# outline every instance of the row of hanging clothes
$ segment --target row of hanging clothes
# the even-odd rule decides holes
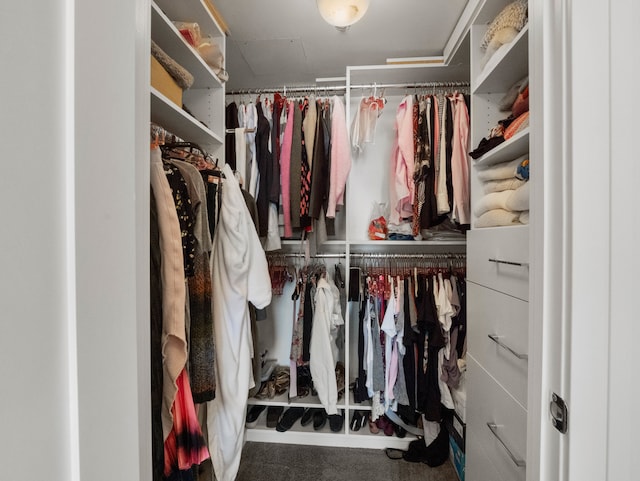
[[[466,396],[461,380],[466,369],[466,302],[465,257],[459,254],[414,256],[400,255],[377,256],[373,254],[363,256],[350,273],[349,301],[358,304],[358,375],[354,385],[355,403],[372,401],[371,422],[383,417],[401,420],[407,424],[415,424],[421,415],[426,439],[435,439],[439,433],[446,409],[463,412]]]
[[[449,93],[445,87],[432,87],[429,93],[425,90],[411,94],[406,93],[397,107],[393,124],[393,145],[389,163],[389,194],[388,233],[398,240],[412,240],[422,235],[441,237],[468,229],[470,222],[470,200],[468,152],[470,117],[470,96],[459,89]],[[383,90],[381,96],[377,96],[375,88],[371,96],[362,95],[351,126],[351,141],[355,154],[363,152],[367,144],[375,141],[377,119],[382,113],[387,102]]]
[[[274,293],[282,294],[284,284],[293,281],[292,306],[291,346],[289,371],[290,375],[288,390],[290,398],[303,398],[313,392],[317,395],[328,416],[338,416],[337,403],[345,393],[345,378],[344,363],[340,355],[344,348],[344,301],[343,293],[345,288],[344,269],[340,262],[333,265],[333,269],[328,268],[322,256],[301,261],[297,254],[271,254],[268,259]]]
[[[232,169],[227,165],[220,169],[198,145],[166,137],[161,126],[152,125],[151,156],[150,240],[152,427],[153,480],[213,480],[234,480],[239,464],[243,439],[247,392],[255,386],[252,322],[271,301],[270,279],[266,258],[258,237],[253,199],[242,191]]]
[[[292,97],[276,93],[272,95],[257,95],[255,101],[236,101],[231,93],[226,108],[226,160],[238,174],[244,186],[257,201],[259,234],[267,251],[280,249],[280,237],[291,238],[318,230],[324,236],[334,234],[333,220],[344,201],[345,184],[351,167],[351,161],[344,103],[340,96],[317,98],[314,94]]]

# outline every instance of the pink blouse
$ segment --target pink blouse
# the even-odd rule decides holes
[[[287,122],[284,134],[280,160],[280,178],[283,210],[284,214],[284,237],[292,237],[291,211],[290,200],[290,168],[292,144],[293,130],[294,102],[290,101],[287,103],[288,107]]]

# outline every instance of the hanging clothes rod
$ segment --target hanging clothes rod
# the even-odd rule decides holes
[[[267,252],[267,259],[290,258],[304,258],[306,254],[297,252],[298,253],[286,252],[281,253],[275,252]],[[330,258],[342,259],[346,257],[346,254],[334,253],[316,253],[315,255],[311,255],[308,257],[312,259],[317,258],[325,259]]]
[[[311,86],[295,86],[279,88],[251,89],[228,90],[225,94],[231,96],[236,95],[269,94],[288,92],[292,93],[319,92],[346,92],[348,86],[344,85],[338,85],[320,86],[315,85]],[[350,85],[350,89],[371,89],[375,88],[388,89],[438,88],[469,87],[469,81],[451,81],[449,82],[428,82],[406,83],[386,83],[354,84]]]
[[[462,260],[466,259],[466,254],[456,253],[432,254],[422,254],[418,253],[408,254],[384,253],[351,253],[349,257],[364,259],[412,259],[435,260]]]
[[[245,133],[253,133],[257,130],[254,128],[245,128],[243,129]],[[225,130],[225,133],[230,133],[235,134],[236,130],[237,129],[231,128]]]
[[[412,254],[386,253],[350,253],[348,257],[363,259],[411,259],[434,260],[462,260],[466,259],[466,254],[456,253],[432,254],[422,254],[418,253]],[[280,258],[304,258],[306,254],[298,252],[268,252],[266,257],[275,259]],[[309,258],[346,258],[346,253],[319,253],[309,256]]]
[[[184,140],[169,131],[160,125],[150,121],[150,133],[152,139],[162,139],[165,143],[174,142],[183,142]]]
[[[348,256],[353,257],[379,259],[462,259],[466,258],[466,254],[457,253],[431,254],[421,254],[417,253],[411,254],[398,254],[379,252],[374,253],[364,252],[353,252]]]

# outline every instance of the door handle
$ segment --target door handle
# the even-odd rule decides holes
[[[528,360],[528,354],[523,354],[519,353],[501,341],[499,336],[495,334],[488,334],[488,337],[498,345],[509,352],[513,355],[519,359],[526,360]]]
[[[498,440],[502,445],[508,454],[511,459],[517,467],[526,468],[526,461],[515,456],[511,450],[506,444],[505,441],[499,436],[498,429],[500,426],[494,423],[487,422],[486,424],[492,433]]]
[[[505,260],[490,258],[489,257],[488,261],[491,262],[498,264],[503,264],[520,267],[529,267],[529,263],[523,262],[517,262]]]

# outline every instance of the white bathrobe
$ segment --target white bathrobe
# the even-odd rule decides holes
[[[213,253],[211,257],[213,298],[213,317],[216,336],[217,386],[215,399],[208,403],[208,420],[209,446],[217,481],[233,481],[236,477],[239,466],[244,437],[244,429],[248,392],[254,385],[252,370],[252,339],[248,306],[248,301],[258,308],[265,308],[271,301],[271,285],[266,258],[239,186],[230,167],[226,164],[223,171],[225,176],[218,224],[215,231]]]
[[[335,342],[337,334],[338,326],[344,324],[341,312],[339,290],[323,277],[318,280],[315,298],[315,306],[310,344],[310,372],[321,403],[329,415],[337,414],[337,400],[338,396],[335,369],[338,353],[338,349]]]

